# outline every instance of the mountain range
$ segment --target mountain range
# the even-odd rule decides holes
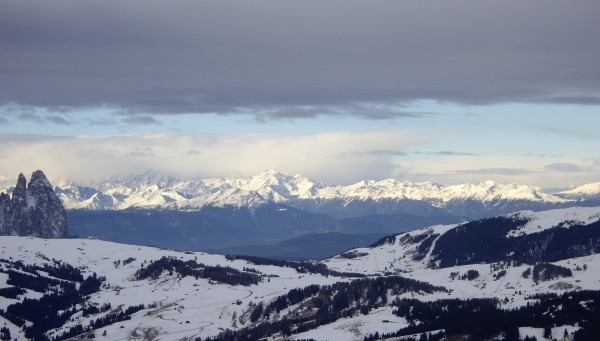
[[[437,224],[457,223],[524,210],[536,211],[574,206],[589,206],[600,205],[600,192],[598,184],[589,184],[564,192],[549,194],[536,187],[519,184],[502,185],[489,180],[481,183],[444,186],[430,182],[416,183],[390,179],[378,181],[363,181],[347,186],[334,186],[299,175],[290,175],[275,171],[270,171],[249,177],[235,177],[215,179],[184,179],[166,175],[156,171],[148,171],[142,174],[94,182],[84,185],[67,180],[55,180],[53,190],[66,208],[70,234],[107,240],[176,249],[197,250],[226,253],[231,252],[288,259],[319,258],[331,256],[348,248],[367,245],[379,236],[411,230]],[[4,182],[7,193],[17,193],[11,182]],[[323,247],[323,240],[328,240],[327,247]]]
[[[545,193],[538,187],[520,184],[499,184],[493,181],[487,181],[475,184],[464,184],[444,186],[430,182],[416,183],[391,179],[377,181],[367,180],[346,186],[331,185],[299,175],[291,175],[275,171],[268,171],[254,176],[205,179],[181,179],[152,170],[139,175],[113,178],[84,185],[67,180],[56,180],[54,188],[67,209],[100,210],[120,210],[132,208],[164,209],[186,211],[194,211],[206,206],[218,206],[255,207],[270,203],[281,204],[311,212],[327,214],[337,218],[357,217],[372,214],[390,214],[405,213],[426,216],[449,214],[476,218],[508,213],[523,209],[539,210],[600,201],[600,183],[584,185],[567,191],[551,194]]]
[[[598,184],[590,184],[559,193],[549,194],[536,187],[520,184],[504,185],[489,181],[479,183],[444,186],[430,182],[416,183],[390,179],[378,181],[367,180],[346,186],[334,186],[299,175],[291,175],[275,171],[268,171],[254,176],[210,179],[183,179],[150,170],[142,174],[92,182],[84,185],[68,180],[53,180],[54,191],[67,210],[70,235],[175,249],[198,250],[226,253],[232,252],[288,259],[320,258],[334,255],[352,247],[365,246],[381,235],[402,232],[432,225],[457,223],[524,210],[538,211],[557,208],[600,205],[600,192]],[[8,193],[15,193],[14,181],[3,181],[2,185]],[[329,240],[328,247],[323,247],[323,240]]]

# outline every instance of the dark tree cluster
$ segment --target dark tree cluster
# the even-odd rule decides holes
[[[552,280],[557,278],[566,277],[572,277],[572,272],[570,269],[560,266],[552,264],[546,263],[538,263],[533,266],[533,275],[532,277],[534,281],[545,281]]]
[[[40,271],[45,272],[50,276],[56,278],[68,281],[79,282],[83,281],[83,277],[79,269],[68,264],[57,260],[53,260],[54,265],[45,264],[42,266],[37,265],[25,264],[21,260],[12,262],[4,259],[0,259],[0,262],[8,263],[10,268],[29,273],[36,276],[40,275]]]
[[[348,277],[365,277],[364,274],[340,272],[328,269],[326,265],[318,262],[304,261],[298,262],[265,258],[256,256],[232,255],[225,255],[226,259],[230,261],[240,259],[256,265],[268,265],[280,267],[287,267],[295,269],[299,273],[311,273],[320,274],[325,276]]]
[[[447,340],[443,332],[434,332],[430,333],[423,333],[418,337],[403,337],[401,341],[434,341]],[[382,333],[376,332],[375,334],[371,334],[364,337],[363,341],[367,341],[384,340],[395,337],[396,333]],[[456,340],[469,340],[466,338],[456,338]]]
[[[493,275],[495,281],[496,280],[497,280],[503,277],[507,274],[506,270],[502,270],[498,272]]]
[[[427,254],[430,248],[437,237],[439,237],[439,234],[432,234],[428,235],[425,234],[417,236],[422,240],[416,249],[416,254],[412,256],[414,260],[422,260]],[[422,236],[426,236],[423,240]],[[412,238],[415,239],[417,238]]]
[[[2,270],[9,276],[6,283],[15,286],[3,289],[5,294],[16,296],[25,293],[27,289],[43,293],[42,297],[38,299],[24,298],[22,302],[17,302],[8,306],[5,311],[0,311],[1,315],[16,325],[22,327],[27,338],[38,340],[47,340],[46,331],[60,327],[73,315],[78,312],[77,305],[82,305],[86,301],[85,296],[98,291],[105,277],[98,277],[95,273],[85,279],[77,268],[65,263],[57,262],[53,266],[49,265],[40,266],[23,264],[23,262],[12,262],[9,270]],[[27,320],[30,324],[26,325]]]
[[[91,274],[93,275],[87,277],[81,284],[79,290],[80,294],[84,296],[86,296],[99,291],[101,284],[107,279],[103,276],[99,278],[96,273]]]
[[[339,282],[331,285],[323,286],[312,285],[301,289],[290,290],[287,294],[276,298],[264,307],[262,303],[255,306],[251,316],[257,322],[260,318],[268,320],[271,314],[280,312],[294,305],[300,304],[311,314],[288,314],[278,321],[266,321],[237,331],[226,331],[213,338],[205,339],[214,341],[235,340],[258,340],[276,334],[287,336],[304,332],[335,321],[340,318],[344,318],[368,313],[371,309],[386,305],[388,294],[399,295],[408,291],[431,293],[435,291],[447,291],[442,287],[437,287],[427,283],[401,277],[385,277],[357,279],[350,282]]]
[[[11,340],[11,335],[10,330],[8,327],[4,326],[1,328],[0,329],[0,340]]]
[[[82,302],[81,296],[76,290],[74,285],[69,286],[63,286],[62,293],[52,293],[43,295],[39,300],[26,298],[21,302],[9,305],[3,315],[7,319],[17,325],[23,326],[26,320],[31,322],[32,324],[24,328],[26,338],[33,338],[42,336],[47,331],[62,326],[71,316],[77,312],[75,305]]]
[[[145,267],[140,268],[134,275],[137,280],[148,279],[156,279],[165,271],[171,275],[175,273],[179,274],[181,277],[192,276],[196,278],[202,278],[209,279],[231,285],[242,285],[247,286],[257,284],[261,281],[261,276],[256,274],[239,271],[230,267],[214,266],[208,266],[197,262],[193,260],[184,261],[171,257],[162,257],[161,259],[151,262]]]
[[[24,294],[27,291],[23,289],[18,287],[7,287],[5,288],[0,288],[0,296],[7,298],[14,299],[15,299],[20,295]]]
[[[525,325],[545,329],[548,335],[551,328],[564,325],[577,325],[581,328],[572,336],[575,341],[600,339],[600,295],[600,291],[580,291],[561,294],[541,294],[529,297],[527,305],[516,309],[503,309],[499,300],[495,298],[453,299],[424,302],[414,299],[396,299],[390,304],[395,307],[394,314],[405,318],[409,322],[409,326],[392,333],[377,333],[364,337],[367,341],[414,335],[420,336],[406,339],[415,341],[460,340],[493,340],[500,339],[512,341],[520,340],[518,328]],[[236,331],[226,331],[204,341],[239,340],[258,340],[274,335],[288,336],[316,328],[321,325],[330,323],[340,318],[354,316],[364,307],[368,310],[385,304],[382,295],[378,293],[381,287],[394,287],[389,283],[379,282],[387,278],[362,279],[347,283],[338,283],[328,286],[297,289],[277,298],[266,306],[256,305],[254,313],[268,318],[269,313],[284,310],[294,302],[312,305],[311,308],[317,308],[317,312],[311,316],[296,316],[289,314],[276,321],[264,322]],[[297,297],[291,300],[287,297]]]
[[[383,237],[375,242],[368,247],[373,248],[386,245],[386,244],[391,245],[395,243],[396,237],[400,234],[393,234],[395,235],[391,235]]]
[[[25,289],[27,289],[42,293],[48,291],[50,287],[59,287],[63,283],[69,283],[51,278],[45,277],[41,275],[37,274],[35,275],[21,272],[10,269],[5,271],[5,272],[9,277],[6,283],[10,285]]]
[[[46,264],[39,270],[47,272],[49,276],[50,276],[64,280],[75,282],[81,282],[84,280],[83,276],[78,268],[74,267],[69,264],[65,263],[60,263],[54,266]]]
[[[122,263],[124,266],[129,264],[136,260],[136,258],[132,257],[128,257],[130,258],[124,259]]]
[[[95,305],[91,305],[87,306],[82,309],[82,316],[85,317],[102,313],[107,311],[111,309],[111,307],[110,303],[106,304],[103,304],[103,305],[99,307]]]
[[[116,323],[128,320],[130,320],[132,314],[145,308],[143,304],[142,305],[132,306],[129,307],[123,311],[112,313],[100,318],[92,320],[89,326],[85,326],[78,324],[72,327],[67,331],[53,338],[52,341],[57,341],[66,340],[78,335],[84,334],[103,327]]]
[[[441,300],[430,302],[423,302],[413,299],[395,300],[392,305],[396,307],[394,314],[406,318],[410,325],[391,335],[395,337],[399,336],[419,334],[439,330],[444,330],[444,337],[448,339],[458,336],[462,336],[473,340],[502,338],[506,340],[518,340],[518,329],[526,320],[527,326],[549,329],[556,326],[567,325],[578,325],[582,328],[574,334],[574,340],[598,340],[600,336],[600,327],[597,322],[600,318],[600,291],[581,291],[565,293],[561,295],[551,294],[545,294],[529,297],[535,301],[521,308],[508,310],[502,309],[497,299],[471,299],[465,300],[457,299]]]
[[[480,275],[480,274],[477,270],[469,269],[465,275],[464,273],[462,277],[461,275],[461,280],[466,280],[471,281],[477,279]]]
[[[526,219],[503,217],[496,217],[470,222],[459,226],[447,232],[438,238],[432,252],[432,260],[430,265],[434,266],[438,261],[440,267],[481,263],[490,263],[506,261],[514,261],[522,263],[533,264],[537,262],[551,262],[594,254],[600,251],[598,247],[600,243],[600,221],[585,225],[578,225],[572,226],[568,229],[557,227],[545,230],[540,232],[507,238],[507,234],[512,230],[527,223]]]
[[[339,255],[342,258],[349,259],[353,259],[361,257],[368,255],[368,253],[362,252],[358,252],[352,251],[350,252],[345,252]]]

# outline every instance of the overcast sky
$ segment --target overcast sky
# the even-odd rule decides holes
[[[600,181],[600,19],[600,2],[595,0],[574,2],[558,1],[284,1],[43,1],[22,0],[2,2],[0,14],[0,175],[13,179],[19,173],[43,168],[50,177],[65,177],[83,180],[142,172],[151,168],[176,175],[205,177],[254,174],[269,169],[302,174],[334,184],[346,184],[363,179],[394,178],[450,184],[493,179],[503,183],[522,182],[543,187],[560,187]]]

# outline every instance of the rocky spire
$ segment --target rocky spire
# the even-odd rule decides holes
[[[6,226],[5,221],[10,220],[11,210],[10,196],[4,192],[0,193],[0,235],[6,235],[5,226]]]
[[[23,173],[19,173],[18,180],[15,188],[12,194],[11,205],[11,206],[15,207],[22,206],[26,205],[26,179]]]
[[[65,237],[67,234],[67,228],[66,211],[45,175],[41,170],[36,170],[32,175],[29,183],[27,187],[27,198],[32,227],[35,235],[48,238]]]
[[[57,238],[66,237],[68,232],[67,227],[66,212],[60,200],[53,190],[52,186],[42,171],[36,170],[32,175],[28,186],[24,174],[20,174],[15,189],[12,194],[12,198],[8,201],[8,197],[5,193],[0,194],[0,233],[4,235],[14,235],[33,236],[45,238]]]

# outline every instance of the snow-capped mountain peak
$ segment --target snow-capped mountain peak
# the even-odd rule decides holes
[[[595,182],[597,183],[593,183],[582,185],[570,190],[560,192],[555,195],[565,198],[575,199],[600,200],[600,182]]]
[[[593,199],[600,183],[587,185],[556,195],[547,194],[537,187],[521,184],[500,184],[491,180],[478,183],[468,183],[446,186],[430,182],[412,182],[394,179],[374,180],[365,180],[349,185],[331,185],[297,174],[293,175],[274,170],[269,170],[253,176],[239,176],[223,178],[193,179],[175,177],[151,170],[141,174],[114,178],[92,183],[86,187],[64,179],[56,183],[55,191],[68,209],[115,210],[136,207],[195,210],[207,205],[218,206],[255,206],[270,203],[282,204],[318,213],[324,213],[339,217],[356,216],[362,214],[374,214],[414,213],[409,203],[418,203],[419,207],[431,213],[445,214],[442,210],[458,210],[459,215],[478,217],[486,215],[503,214],[525,209],[539,210],[571,205],[584,194]],[[481,211],[488,206],[490,212]]]

